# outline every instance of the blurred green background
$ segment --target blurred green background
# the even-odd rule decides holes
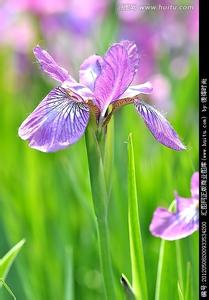
[[[148,101],[166,113],[168,118],[187,146],[187,151],[175,152],[157,143],[139,118],[133,107],[124,107],[114,115],[115,130],[113,180],[109,211],[109,224],[113,265],[118,299],[124,299],[119,279],[122,272],[131,280],[127,211],[127,140],[129,132],[133,133],[140,218],[150,299],[154,298],[160,240],[150,235],[149,228],[153,212],[159,206],[168,207],[174,198],[174,191],[185,197],[190,196],[190,180],[192,173],[198,169],[198,78],[197,41],[198,37],[197,18],[197,2],[186,2],[192,5],[193,9],[161,12],[158,6],[156,10],[143,11],[140,7],[154,2],[124,1],[112,2],[104,0],[99,4],[94,1],[61,1],[63,7],[57,8],[53,0],[47,7],[35,0],[31,6],[29,1],[20,1],[18,6],[13,0],[0,2],[1,25],[0,30],[2,38],[0,42],[0,104],[0,158],[0,258],[13,245],[24,237],[26,242],[7,278],[7,282],[18,299],[43,300],[103,299],[101,276],[99,266],[96,229],[91,196],[86,150],[84,137],[74,145],[60,152],[47,154],[31,149],[17,135],[19,125],[56,83],[49,80],[41,71],[32,54],[32,48],[38,43],[48,51],[77,78],[80,63],[89,55],[95,53],[103,55],[111,43],[125,38],[136,41],[141,54],[141,66],[135,81],[139,83],[146,80],[153,81],[154,91]],[[183,280],[185,284],[187,263],[191,263],[190,300],[198,299],[198,232],[178,242],[181,253],[177,255],[175,242],[166,242],[163,270],[163,287],[160,299],[178,299],[177,283],[179,279],[178,264],[182,266]],[[0,287],[0,300],[11,299],[4,289]],[[130,3],[138,4],[134,10],[129,7],[124,11],[123,6]],[[161,1],[155,1],[153,5],[158,5]]]

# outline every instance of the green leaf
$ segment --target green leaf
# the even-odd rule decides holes
[[[11,296],[14,300],[16,300],[16,298],[14,294],[11,290],[9,286],[8,286],[4,280],[0,279],[0,282]]]
[[[126,297],[127,300],[135,300],[135,297],[132,287],[127,278],[124,274],[122,274],[120,280],[122,286],[124,290]]]
[[[184,300],[184,298],[182,290],[179,282],[177,284],[178,290],[179,300]]]
[[[142,240],[138,210],[137,193],[135,169],[134,153],[133,146],[132,138],[132,134],[129,134],[128,143],[128,153],[129,161],[128,176],[129,188],[128,211],[129,232],[130,248],[131,259],[132,275],[132,284],[135,296],[137,300],[145,300],[148,298],[147,291],[147,285],[145,267]]]
[[[4,257],[0,259],[0,278],[3,282],[4,281],[7,275],[14,260],[21,249],[22,247],[25,242],[25,240],[23,239],[13,247],[10,251],[6,253]]]

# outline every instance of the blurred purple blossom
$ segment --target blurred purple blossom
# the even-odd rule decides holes
[[[199,18],[198,5],[198,0],[193,0],[188,3],[192,8],[187,10],[174,9],[160,10],[158,5],[165,6],[174,5],[173,1],[168,0],[160,1],[118,0],[117,10],[120,21],[120,38],[125,38],[135,40],[140,52],[140,54],[143,59],[141,67],[142,67],[136,75],[136,79],[146,81],[152,74],[162,72],[160,68],[163,64],[163,60],[168,59],[167,66],[164,66],[163,71],[170,75],[180,79],[186,76],[189,71],[189,57],[197,53],[198,39],[198,22]],[[149,8],[155,6],[155,11]],[[183,64],[178,63],[183,60],[184,60]],[[150,9],[145,9],[147,7]]]
[[[176,211],[172,212],[164,208],[157,208],[154,213],[150,228],[151,233],[155,236],[167,240],[175,240],[183,238],[189,236],[199,228],[199,172],[195,172],[192,176],[191,181],[191,198],[184,198],[176,194],[175,196],[176,206]]]
[[[150,100],[150,103],[155,105],[160,108],[167,111],[167,112],[171,111],[172,107],[172,100],[171,102],[172,97],[171,88],[171,84],[167,77],[160,73],[156,73],[158,74],[155,74],[150,77],[150,81],[152,82],[153,90],[152,96]]]
[[[42,15],[60,13],[65,11],[69,9],[71,1],[69,0],[58,0],[60,1],[54,0],[44,0],[46,1],[38,0],[17,0],[19,1],[13,0],[8,0],[6,1],[11,8],[17,12],[30,12],[38,15]]]
[[[127,41],[122,41],[111,46],[103,57],[96,55],[91,56],[84,61],[80,68],[80,84],[63,68],[59,66],[49,54],[38,46],[34,49],[34,53],[41,66],[42,70],[54,79],[60,82],[60,86],[52,90],[22,124],[19,129],[19,136],[25,140],[29,140],[29,145],[33,148],[46,152],[51,152],[56,151],[76,142],[84,133],[89,120],[90,112],[94,112],[98,126],[106,126],[112,114],[118,107],[132,103],[150,131],[157,140],[166,146],[176,150],[183,150],[185,148],[174,130],[165,118],[154,108],[139,99],[139,94],[150,94],[152,91],[151,83],[147,82],[143,84],[130,86],[139,67],[139,56],[135,43]]]

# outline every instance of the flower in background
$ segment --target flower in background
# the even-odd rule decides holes
[[[34,27],[29,16],[23,15],[18,14],[16,10],[12,6],[9,0],[8,2],[4,2],[0,4],[0,33],[1,37],[0,44],[8,46],[16,50],[17,52],[26,53],[31,47],[35,37],[34,31]]]
[[[190,235],[194,232],[199,229],[199,172],[195,172],[192,176],[191,181],[191,198],[184,198],[177,195],[175,196],[176,206],[176,212],[172,212],[167,209],[163,208],[157,208],[154,213],[150,228],[151,233],[155,236],[167,240],[175,240],[180,239],[186,237]]]
[[[170,82],[167,77],[162,74],[158,73],[150,77],[150,81],[152,82],[153,90],[152,98],[150,99],[150,103],[154,104],[158,107],[164,109],[162,110],[166,109],[166,111],[171,111],[172,105],[172,100],[171,102],[172,97],[171,86]]]
[[[159,73],[167,71],[166,73],[179,79],[186,77],[189,72],[189,64],[191,55],[197,54],[198,36],[198,1],[196,0],[191,1],[191,5],[192,9],[188,10],[174,9],[159,9],[159,5],[164,6],[172,4],[170,0],[163,1],[153,1],[117,0],[117,10],[120,23],[120,29],[119,34],[120,38],[130,39],[135,41],[140,51],[140,54],[143,59],[142,65],[142,69],[136,74],[136,78],[145,81],[154,73]],[[182,64],[182,59],[184,60]]]
[[[37,15],[42,15],[58,13],[63,12],[69,9],[70,4],[70,0],[59,0],[61,1],[53,0],[44,0],[46,1],[38,0],[17,0],[19,1],[11,0],[7,0],[7,5],[17,12],[31,12]]]
[[[50,55],[38,46],[34,49],[34,53],[41,66],[42,70],[54,79],[60,82],[60,86],[52,90],[22,124],[19,129],[19,135],[23,140],[28,140],[31,147],[44,152],[52,152],[62,149],[79,140],[84,133],[89,120],[90,112],[94,113],[97,123],[99,127],[106,126],[113,112],[118,108],[124,105],[132,103],[150,131],[157,140],[166,146],[175,150],[183,150],[185,147],[180,140],[178,136],[167,120],[155,109],[138,98],[140,94],[150,94],[152,91],[151,83],[147,82],[143,84],[130,86],[139,67],[139,56],[135,43],[127,41],[122,41],[111,46],[103,57],[96,55],[91,56],[84,61],[80,68],[80,82],[78,83],[64,68],[60,67]]]

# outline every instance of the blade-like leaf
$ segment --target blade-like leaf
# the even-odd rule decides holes
[[[147,291],[147,287],[144,257],[142,241],[139,218],[137,196],[137,192],[135,172],[134,150],[133,149],[132,134],[130,133],[128,141],[128,151],[129,163],[128,174],[129,188],[128,211],[129,232],[130,248],[131,259],[132,275],[132,284],[135,295],[137,300],[145,300],[148,298]]]
[[[184,298],[182,290],[179,282],[178,281],[177,286],[178,290],[179,300],[184,300]]]
[[[23,245],[25,242],[25,240],[23,239],[14,246],[10,251],[6,253],[4,257],[0,259],[0,279],[5,280],[6,277],[14,260],[21,249]]]
[[[1,279],[0,280],[0,284],[4,285],[3,286],[11,296],[14,300],[16,300],[16,298],[14,294],[11,290],[10,288],[6,283],[6,282]]]
[[[136,300],[132,287],[127,278],[124,274],[122,274],[120,280],[121,284],[123,287],[126,297],[127,300]]]

